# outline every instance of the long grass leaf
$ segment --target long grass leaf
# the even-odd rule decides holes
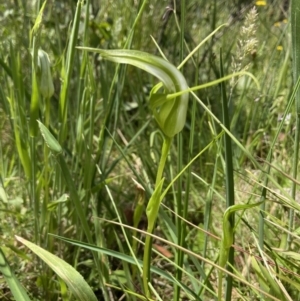
[[[234,186],[233,161],[232,143],[231,139],[228,134],[225,133],[224,138],[225,162],[225,171],[226,193],[226,208],[233,207],[235,203]],[[222,104],[222,108],[223,122],[224,126],[230,131],[230,120],[228,106],[228,99],[227,99],[225,83],[221,81],[220,85]],[[225,300],[230,301],[232,293],[232,277],[228,276],[226,279],[226,291]],[[228,258],[228,263],[227,268],[229,272],[233,272],[234,258],[234,249],[230,244]],[[223,64],[222,53],[222,49],[220,52],[220,75],[222,79],[224,76]],[[230,227],[234,228],[234,214],[232,214],[229,219]],[[232,245],[234,242],[234,233],[232,236]]]
[[[291,20],[292,42],[293,72],[294,84],[298,81],[300,74],[300,2],[297,0],[292,0],[291,7]],[[296,113],[296,127],[294,145],[293,171],[293,178],[297,179],[298,165],[299,150],[300,132],[300,90],[298,90],[295,95]],[[294,210],[291,209],[289,215],[289,231],[292,232],[294,225]],[[296,193],[296,184],[292,182],[292,189],[291,193],[293,199],[295,199]],[[288,237],[288,244],[291,240],[290,234]]]
[[[11,291],[16,301],[29,301],[31,300],[27,294],[25,289],[17,278],[14,273],[11,269],[9,264],[1,248],[0,249],[0,271],[3,275],[8,284]]]
[[[78,36],[79,26],[80,20],[81,8],[83,4],[83,1],[78,1],[77,3],[75,15],[73,22],[71,34],[68,46],[66,59],[63,68],[62,73],[63,85],[61,90],[59,108],[59,113],[61,125],[59,137],[59,141],[62,142],[64,141],[66,135],[67,127],[68,101],[69,92],[72,73],[74,66],[75,48]]]
[[[68,286],[70,290],[75,296],[78,300],[87,301],[96,301],[97,299],[91,287],[87,284],[82,275],[77,272],[73,267],[63,260],[40,247],[16,235],[17,240],[26,246],[47,264],[59,277],[63,279]]]
[[[78,241],[59,236],[51,234],[50,235],[52,236],[62,240],[71,244],[86,248],[86,249],[90,249],[90,250],[102,253],[127,262],[131,264],[135,265],[138,263],[142,268],[143,264],[141,260],[137,260],[130,256],[113,250],[109,250],[105,248],[97,247],[97,246]],[[173,276],[169,273],[163,270],[153,266],[151,266],[151,271],[156,274],[167,280],[171,283],[177,282],[174,276]],[[196,294],[190,289],[185,285],[181,282],[182,289],[187,290],[190,294],[196,298],[197,298]]]

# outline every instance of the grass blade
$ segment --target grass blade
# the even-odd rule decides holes
[[[233,163],[233,155],[232,150],[231,139],[226,132],[224,136],[225,158],[225,167],[226,189],[226,208],[233,207],[235,203],[234,198],[234,186]],[[230,122],[228,108],[228,100],[226,94],[225,82],[220,83],[222,102],[223,124],[230,132]],[[233,272],[234,258],[234,248],[230,246],[229,249],[227,270],[230,272]],[[229,274],[226,280],[226,295],[225,300],[230,301],[232,292],[232,278]],[[222,57],[222,53],[220,50],[220,76],[224,78],[223,63]],[[229,219],[230,227],[234,228],[234,214],[232,214]],[[232,245],[234,242],[234,234],[232,240]]]
[[[71,266],[63,260],[38,246],[16,235],[17,240],[26,246],[46,263],[59,277],[63,279],[68,286],[70,290],[75,296],[78,300],[87,301],[98,301],[90,286],[86,282],[82,276]]]
[[[292,39],[293,71],[294,83],[297,82],[300,75],[300,2],[297,0],[292,0],[291,9],[291,23]],[[299,154],[300,127],[300,90],[298,90],[295,95],[296,113],[296,126],[294,146],[293,171],[293,178],[296,179],[297,177],[298,160]],[[294,223],[294,210],[290,208],[289,217],[289,231],[293,231]],[[295,199],[296,193],[296,185],[293,181],[292,186],[292,198]],[[291,243],[291,237],[289,234],[288,239],[288,243]]]
[[[27,294],[26,291],[14,274],[10,267],[8,262],[1,248],[0,249],[0,270],[8,284],[13,295],[17,301],[29,301],[31,300]]]
[[[77,41],[79,28],[81,8],[83,4],[83,1],[78,1],[76,9],[75,16],[73,22],[72,30],[68,47],[66,61],[63,66],[62,75],[63,80],[63,84],[60,96],[60,100],[59,113],[61,124],[62,124],[59,137],[60,137],[59,142],[63,142],[65,138],[67,129],[67,120],[68,104],[68,100],[70,85],[71,77],[74,65],[75,47]]]

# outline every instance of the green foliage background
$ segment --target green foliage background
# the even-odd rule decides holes
[[[33,91],[30,34],[43,1],[14,1],[0,3],[0,205],[2,249],[11,267],[33,300],[70,300],[74,297],[48,267],[15,240],[14,235],[21,236],[63,259],[80,272],[94,291],[99,300],[118,300],[124,293],[128,301],[143,299],[142,281],[138,269],[126,259],[132,249],[137,259],[142,258],[143,244],[137,243],[133,236],[144,241],[144,234],[110,223],[115,220],[146,231],[146,215],[134,220],[135,214],[144,210],[153,190],[163,139],[148,106],[149,91],[158,82],[154,77],[141,70],[125,65],[118,66],[102,59],[99,54],[90,54],[75,48],[68,85],[66,121],[61,116],[62,87],[66,80],[68,51],[77,3],[73,1],[48,1],[45,7],[38,45],[49,55],[55,92],[51,99],[40,99],[38,116],[63,148],[63,153],[56,156],[49,151],[40,132],[34,139],[29,132],[30,107]],[[264,245],[256,243],[260,237],[258,226],[260,211],[255,207],[237,214],[235,232],[235,276],[232,300],[297,300],[299,288],[298,266],[299,251],[297,194],[291,196],[290,188],[294,175],[291,169],[298,163],[293,162],[296,112],[294,106],[286,112],[294,89],[290,21],[287,1],[273,0],[261,5],[263,1],[187,0],[182,13],[182,1],[150,0],[132,33],[133,25],[144,1],[128,0],[97,1],[93,0],[88,10],[84,2],[79,18],[76,45],[107,49],[121,49],[126,46],[160,56],[160,51],[175,67],[181,63],[181,53],[187,55],[204,39],[221,24],[228,23],[202,46],[181,70],[190,87],[205,84],[220,78],[220,49],[222,49],[224,76],[244,69],[253,74],[261,86],[260,91],[251,79],[245,76],[226,82],[231,133],[244,148],[232,142],[236,203],[243,204],[258,201],[264,196],[265,208]],[[224,185],[226,177],[225,158],[220,126],[209,112],[222,121],[222,95],[218,85],[194,92],[210,111],[190,97],[187,120],[180,139],[172,144],[164,175],[166,186],[198,153],[203,152],[182,175],[165,197],[154,234],[165,239],[170,243],[155,241],[156,254],[152,256],[154,266],[175,276],[181,285],[181,292],[176,295],[176,285],[164,274],[154,276],[155,300],[216,300],[218,269],[211,263],[218,262],[226,192]],[[258,13],[253,36],[257,42],[249,54],[241,47],[248,42],[243,27],[248,13],[254,6]],[[180,226],[187,229],[183,247],[194,254],[185,255],[182,267],[185,272],[181,278],[176,256]],[[49,233],[85,243],[92,243],[106,251],[92,252],[48,235]],[[4,278],[0,278],[1,300],[12,300],[11,292]],[[182,222],[176,214],[179,202],[187,204],[186,221]],[[86,220],[90,235],[90,242],[78,211],[79,205]],[[296,212],[293,228],[289,227],[291,215],[286,212],[291,208]],[[181,19],[184,18],[184,51],[181,46]],[[247,285],[242,281],[248,281],[266,292],[268,296]],[[123,254],[123,260],[112,254],[115,250]],[[65,178],[70,175],[71,187]],[[201,255],[208,263],[194,256]],[[78,197],[77,208],[72,202]],[[265,187],[269,193],[263,196]]]

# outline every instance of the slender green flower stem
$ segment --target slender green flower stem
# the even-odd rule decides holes
[[[172,138],[166,137],[164,137],[164,140],[162,148],[162,154],[161,156],[159,165],[156,177],[156,181],[155,186],[156,188],[160,182],[161,181],[163,172],[165,165],[169,152],[172,140]]]
[[[173,139],[165,136],[162,148],[162,152],[157,172],[156,178],[155,189],[148,204],[147,208],[148,226],[147,231],[150,235],[153,232],[158,213],[161,200],[161,188],[162,178],[163,172],[165,165],[169,152],[172,140]],[[148,235],[146,237],[144,252],[143,263],[143,281],[144,291],[147,298],[151,298],[150,294],[149,287],[148,283],[150,282],[150,271],[152,243],[152,237]]]

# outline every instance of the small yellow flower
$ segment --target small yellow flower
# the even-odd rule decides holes
[[[255,5],[256,3],[256,6],[266,6],[267,4],[267,2],[265,1],[256,1]]]
[[[283,46],[279,45],[275,48],[279,51],[282,51],[283,50]]]
[[[282,21],[275,22],[274,25],[276,27],[281,27],[283,25],[288,23],[288,20],[287,19],[283,19]]]

